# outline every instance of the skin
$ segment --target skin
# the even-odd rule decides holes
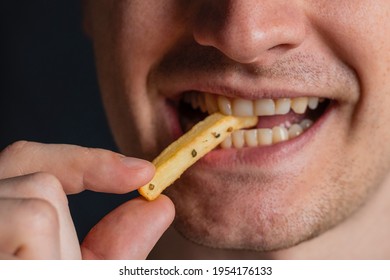
[[[317,96],[332,99],[335,105],[324,121],[304,137],[293,144],[281,145],[273,149],[232,151],[227,154],[212,153],[190,169],[167,193],[176,206],[175,228],[188,239],[200,244],[225,249],[243,249],[242,254],[235,251],[206,249],[183,240],[183,246],[198,257],[209,258],[245,257],[245,249],[268,253],[249,253],[251,257],[378,258],[390,257],[390,248],[374,249],[376,242],[383,245],[385,233],[389,233],[389,222],[373,224],[372,220],[380,220],[389,209],[383,197],[389,197],[390,141],[389,122],[390,82],[388,78],[390,61],[390,23],[388,19],[390,8],[389,1],[345,0],[335,3],[327,1],[233,1],[138,1],[134,0],[120,1],[100,0],[86,5],[85,28],[93,41],[103,99],[116,140],[124,153],[150,160],[178,136],[176,109],[166,104],[174,95],[187,90],[207,91],[218,94],[249,99],[288,96]],[[156,257],[189,257],[190,253],[177,252],[177,255],[164,255],[165,244],[174,238],[176,232],[169,232],[151,256]],[[361,241],[359,231],[374,226],[381,232],[367,230]],[[329,251],[323,244],[332,244],[340,249]]]
[[[387,0],[342,0],[337,2],[324,0],[262,1],[254,0],[198,1],[84,0],[84,29],[93,42],[103,100],[115,138],[123,153],[131,158],[108,151],[72,146],[17,142],[0,153],[0,258],[58,258],[119,259],[165,258],[273,258],[277,259],[346,258],[390,258],[390,225],[388,221],[390,189],[390,133],[388,129],[390,97],[390,23],[388,19],[390,4]],[[290,96],[318,96],[334,100],[332,110],[315,126],[296,140],[271,147],[212,152],[185,173],[178,182],[153,203],[140,198],[127,202],[110,213],[94,227],[80,246],[70,217],[65,194],[81,192],[85,189],[104,192],[123,193],[133,190],[149,181],[155,173],[150,163],[133,158],[153,159],[160,151],[180,135],[175,107],[170,105],[175,94],[189,89],[248,99]],[[163,235],[175,216],[175,231],[172,227]]]

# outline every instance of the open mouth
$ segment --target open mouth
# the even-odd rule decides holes
[[[183,94],[179,104],[180,123],[183,131],[186,132],[194,125],[208,115],[217,112],[227,115],[244,116],[259,116],[259,121],[255,128],[236,131],[221,143],[220,147],[224,149],[235,148],[267,146],[294,139],[304,133],[321,117],[332,102],[329,99],[316,97],[304,97],[250,100],[238,98],[234,99],[219,95],[194,91],[188,91]]]

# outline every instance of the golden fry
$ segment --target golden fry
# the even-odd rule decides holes
[[[209,116],[204,120],[195,125],[192,129],[166,148],[153,162],[156,168],[156,172],[154,178],[147,184],[138,189],[139,193],[148,200],[155,200],[161,193],[161,192],[179,178],[183,172],[198,160],[217,146],[228,136],[235,130],[244,128],[251,127],[257,124],[257,117],[244,117],[226,116],[219,113],[216,113]]]

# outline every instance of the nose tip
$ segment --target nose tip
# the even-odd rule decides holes
[[[201,45],[215,47],[231,59],[241,63],[251,63],[262,59],[278,50],[278,54],[296,47],[301,44],[305,36],[305,28],[303,16],[293,1],[281,4],[281,1],[266,1],[250,0],[246,1],[238,0],[232,0],[228,1],[207,1],[199,10],[194,28],[193,35],[196,42]]]

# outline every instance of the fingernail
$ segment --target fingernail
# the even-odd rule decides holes
[[[121,158],[122,162],[129,168],[132,169],[138,169],[149,168],[153,167],[153,164],[151,162],[141,159],[130,157],[125,157]]]

